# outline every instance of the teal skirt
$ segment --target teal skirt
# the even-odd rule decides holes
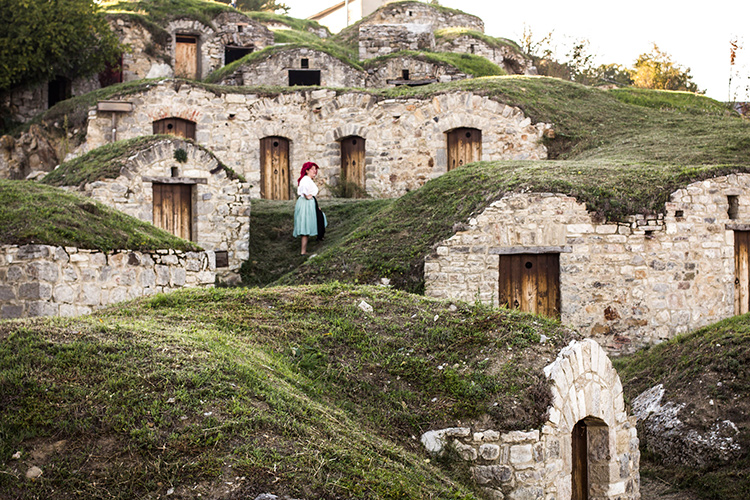
[[[307,199],[303,196],[300,196],[297,200],[295,207],[294,218],[294,227],[293,236],[295,237],[307,235],[308,236],[315,236],[318,234],[318,230],[315,206],[315,199]]]

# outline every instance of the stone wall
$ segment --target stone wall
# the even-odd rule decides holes
[[[588,436],[585,443],[588,478],[588,498],[592,500],[636,500],[640,498],[639,463],[640,457],[635,417],[628,416],[624,404],[621,382],[607,355],[595,341],[574,342],[561,351],[556,360],[544,369],[551,385],[552,405],[548,410],[548,419],[540,430],[500,432],[491,429],[462,427],[429,431],[422,436],[422,442],[430,452],[439,453],[449,445],[469,464],[474,479],[489,499],[532,499],[559,500],[570,499],[574,470],[572,455],[573,430],[578,423],[585,422]]]
[[[736,174],[694,183],[672,194],[665,213],[653,217],[635,216],[622,223],[599,223],[575,198],[552,194],[513,194],[494,202],[481,214],[469,221],[467,228],[437,246],[436,253],[425,262],[426,295],[498,304],[499,289],[499,254],[526,253],[559,253],[560,267],[561,322],[572,325],[614,351],[628,352],[646,344],[656,343],[733,315],[735,295],[734,228],[750,227],[750,174]],[[728,196],[737,196],[739,212],[730,220]]]
[[[138,20],[125,15],[109,15],[108,19],[111,28],[121,42],[129,48],[123,54],[123,82],[149,78],[169,77],[173,75],[170,53],[171,48],[170,44],[171,36],[164,29],[162,39],[155,39],[151,32],[142,25]]]
[[[443,82],[448,82],[471,78],[471,76],[461,72],[457,68],[445,63],[436,63],[412,57],[394,57],[385,60],[379,65],[369,70],[367,77],[366,87],[373,88],[382,88],[392,85],[389,80],[403,80],[403,70],[407,70],[409,74],[409,79],[415,81],[429,79],[433,79]]]
[[[153,182],[192,184],[192,236],[192,240],[202,248],[215,252],[227,251],[229,267],[215,269],[221,279],[236,281],[239,268],[249,256],[250,216],[250,185],[228,177],[227,173],[212,155],[188,141],[176,139],[161,141],[146,149],[133,154],[121,170],[120,176],[114,179],[101,179],[80,187],[84,194],[135,218],[153,223]],[[187,152],[187,161],[181,164],[174,159],[174,154],[179,148]]]
[[[447,132],[459,127],[482,129],[482,160],[545,159],[547,152],[540,139],[549,125],[532,123],[520,110],[469,92],[447,93],[424,99],[385,99],[359,91],[339,92],[325,89],[309,90],[271,96],[229,93],[217,95],[200,87],[164,80],[143,92],[129,97],[135,106],[134,111],[122,114],[118,120],[117,138],[123,139],[152,134],[154,120],[174,116],[196,122],[196,141],[209,149],[225,164],[244,176],[252,186],[251,197],[260,197],[260,138],[279,135],[290,140],[290,177],[295,183],[300,166],[306,161],[314,161],[322,167],[317,181],[322,188],[321,196],[326,196],[339,181],[341,157],[340,139],[350,136],[360,136],[366,140],[366,192],[373,197],[396,197],[416,188],[447,171]],[[90,110],[87,139],[79,153],[106,144],[111,138],[111,114]]]
[[[385,55],[395,52],[408,50],[413,51],[425,50],[430,51],[435,49],[435,38],[431,26],[424,24],[382,24],[378,25],[362,24],[359,28],[359,60],[365,60]]]
[[[437,7],[421,2],[397,2],[385,6],[379,9],[362,21],[360,25],[397,24],[420,24],[429,25],[432,30],[453,27],[462,27],[477,31],[484,32],[484,22],[478,17],[449,9]]]
[[[0,137],[0,178],[17,180],[24,179],[35,173],[46,172],[50,170],[59,163],[57,148],[46,132],[39,125],[34,124],[26,131],[21,133],[17,138],[7,135]]]
[[[111,253],[73,248],[38,245],[12,246],[0,246],[0,318],[11,318],[35,316],[72,316],[86,314],[104,306],[138,297],[172,290],[184,287],[213,286],[215,277],[215,264],[213,252],[182,252],[170,250],[159,250],[150,252],[118,251]]]
[[[307,59],[309,70],[320,70],[320,85],[330,87],[364,87],[365,77],[364,72],[324,52],[306,48],[295,48],[274,53],[268,58],[241,65],[236,71],[222,79],[219,83],[223,85],[245,85],[249,86],[260,85],[285,86],[289,85],[289,75],[288,70],[297,70],[302,69],[301,59]]]
[[[463,53],[472,54],[483,57],[493,62],[504,69],[509,74],[531,74],[533,65],[531,60],[526,58],[518,52],[507,46],[497,47],[492,46],[482,40],[469,35],[462,35],[451,40],[439,37],[436,40],[436,45],[435,50],[442,52]]]
[[[47,81],[37,84],[19,87],[0,93],[0,110],[6,110],[11,119],[17,122],[27,122],[35,116],[49,109],[49,85]],[[101,88],[97,75],[75,78],[70,83],[71,97],[79,96]]]

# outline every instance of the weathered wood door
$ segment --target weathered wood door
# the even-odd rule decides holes
[[[350,136],[341,140],[341,179],[343,183],[346,197],[357,197],[365,195],[365,139],[357,136]]]
[[[572,433],[572,491],[571,500],[588,500],[589,496],[588,471],[588,450],[587,427],[585,422],[581,419],[574,427]]]
[[[277,200],[286,200],[290,199],[289,151],[289,141],[282,137],[266,137],[261,140],[261,198]]]
[[[481,130],[470,128],[458,128],[449,132],[447,137],[448,145],[448,171],[469,163],[481,160],[482,146],[482,134]]]
[[[499,270],[499,305],[524,311],[555,318],[560,318],[559,263],[559,254],[524,254],[500,255]]]
[[[198,71],[198,37],[191,35],[176,35],[175,52],[175,76],[185,78],[195,79],[199,78]]]
[[[167,184],[153,183],[153,224],[183,239],[191,240],[192,234],[192,186],[187,184]]]
[[[189,139],[195,140],[196,122],[174,117],[153,121],[153,134],[170,134]]]
[[[739,315],[750,312],[750,256],[749,252],[750,246],[750,231],[738,231],[734,231],[735,249],[735,314]]]

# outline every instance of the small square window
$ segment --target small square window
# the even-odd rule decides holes
[[[228,251],[215,251],[216,268],[225,268],[229,266],[228,259]]]
[[[307,58],[302,58],[301,61],[301,68],[306,69],[304,68],[309,68],[309,59]]]

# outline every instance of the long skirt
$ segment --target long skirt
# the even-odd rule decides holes
[[[316,201],[314,198],[310,199],[300,196],[297,200],[295,207],[294,218],[294,228],[293,235],[294,237],[306,235],[309,236],[314,236],[318,235],[318,223],[316,213]],[[327,225],[327,221],[324,221],[324,226]]]

